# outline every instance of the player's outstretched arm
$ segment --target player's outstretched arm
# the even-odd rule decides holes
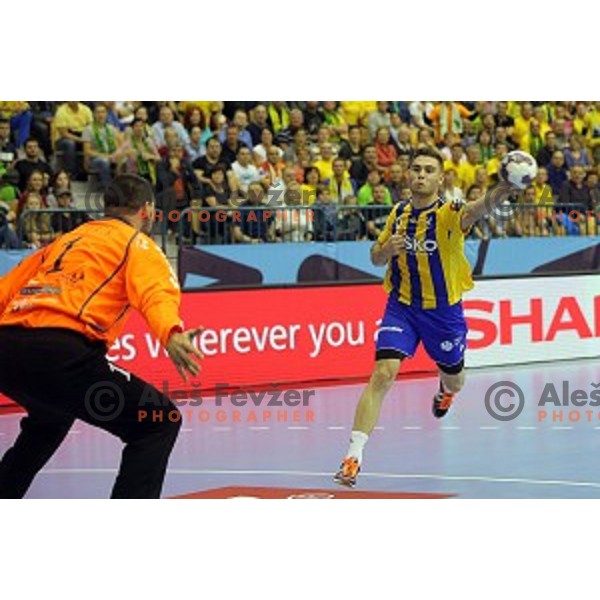
[[[461,227],[464,232],[471,227],[480,219],[508,199],[508,194],[515,190],[511,185],[505,182],[501,182],[496,186],[487,192],[483,198],[466,204],[463,210],[461,221]]]

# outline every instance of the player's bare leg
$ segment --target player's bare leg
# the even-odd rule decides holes
[[[439,372],[440,376],[440,388],[434,397],[433,402],[433,413],[438,419],[446,415],[451,406],[456,394],[464,387],[465,377],[464,369],[461,363],[459,372],[455,373],[446,372],[440,368]],[[451,368],[448,370],[454,370]]]
[[[394,382],[401,364],[401,359],[387,359],[377,361],[368,383],[357,405],[348,453],[343,461],[339,471],[334,478],[335,482],[354,488],[362,460],[363,450],[370,435],[378,421],[384,398]]]

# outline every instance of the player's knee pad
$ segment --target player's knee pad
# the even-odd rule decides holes
[[[453,365],[446,365],[442,363],[436,363],[440,371],[441,371],[445,374],[450,375],[457,375],[463,372],[464,368],[464,359],[459,362]]]

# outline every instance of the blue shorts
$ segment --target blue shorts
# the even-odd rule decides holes
[[[462,370],[466,346],[467,326],[464,316],[462,302],[450,306],[427,310],[406,305],[399,302],[394,297],[390,296],[379,328],[376,335],[376,358],[412,357],[421,340],[427,353],[440,367],[457,367],[457,371]]]

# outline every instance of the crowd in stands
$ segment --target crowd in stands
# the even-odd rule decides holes
[[[504,220],[482,219],[470,234],[483,239],[491,237],[596,233],[600,195],[600,102],[523,102],[331,101],[317,102],[181,101],[32,102],[0,101],[0,247],[17,247],[20,218],[26,246],[39,247],[90,217],[73,211],[71,181],[86,181],[105,186],[118,173],[135,173],[147,179],[156,189],[158,207],[167,214],[193,207],[193,215],[184,231],[185,238],[201,243],[255,243],[285,241],[376,239],[394,203],[410,199],[408,172],[411,157],[420,146],[435,147],[444,157],[443,197],[449,201],[475,201],[497,183],[501,159],[514,148],[531,153],[540,165],[536,182],[511,201],[530,208]],[[578,206],[587,216],[584,225],[552,218],[551,207]],[[255,212],[271,208],[268,219],[255,219]],[[59,213],[35,212],[46,207],[64,209]],[[228,215],[227,219],[216,219],[217,208]],[[197,218],[202,209],[209,213],[209,219]]]

